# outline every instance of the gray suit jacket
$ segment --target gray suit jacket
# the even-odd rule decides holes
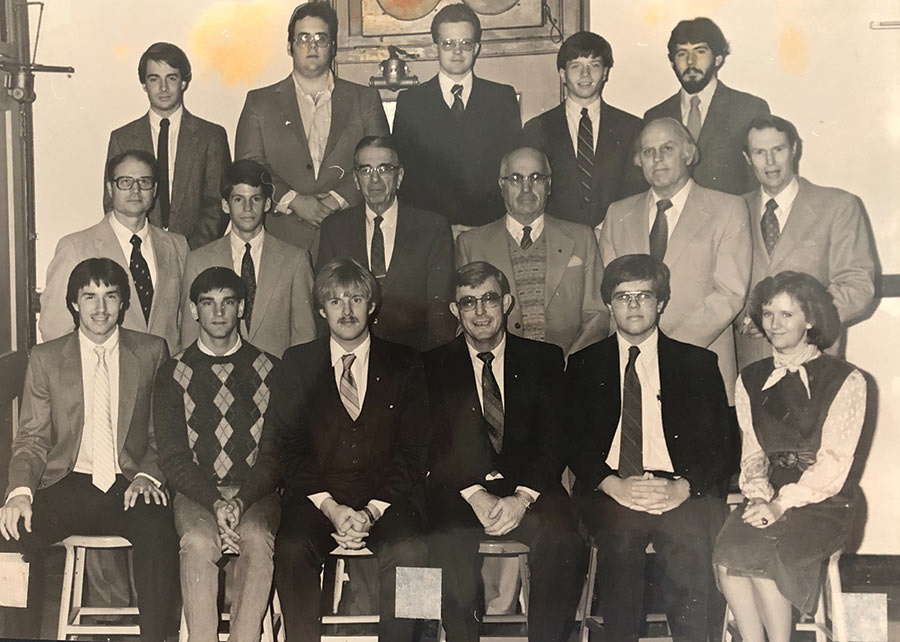
[[[602,301],[600,289],[603,273],[603,265],[598,254],[596,239],[590,228],[584,225],[558,219],[545,215],[544,231],[547,243],[547,257],[545,291],[546,342],[556,344],[568,355],[607,336],[609,329],[609,311]],[[487,261],[499,269],[507,276],[514,297],[517,290],[507,239],[506,216],[496,221],[463,233],[457,239],[457,267],[478,260]],[[515,304],[507,319],[508,332],[523,337],[522,312]]]
[[[4,498],[13,488],[26,487],[33,491],[53,485],[72,471],[81,443],[84,424],[83,383],[78,332],[74,331],[61,338],[34,346],[30,356],[23,390],[19,427],[11,447],[8,485]],[[119,349],[118,414],[117,436],[118,462],[124,475],[132,480],[137,473],[144,473],[163,483],[165,479],[158,465],[151,416],[151,399],[156,369],[169,357],[165,344],[160,338],[120,328]]]
[[[739,197],[704,188],[694,183],[676,225],[670,236],[664,260],[671,273],[671,298],[660,319],[659,328],[671,338],[715,351],[731,406],[737,373],[731,324],[744,305],[751,273],[751,242],[746,203]],[[649,191],[611,204],[600,232],[600,251],[604,266],[619,256],[637,253],[649,253],[649,212],[653,204]]]
[[[257,348],[279,358],[288,347],[315,339],[316,331],[313,309],[314,305],[312,294],[313,274],[308,252],[290,245],[267,233],[264,238],[258,272],[257,287],[251,318],[251,326],[248,334],[242,320],[239,325],[242,336]],[[191,315],[189,295],[191,283],[198,274],[209,267],[218,266],[234,269],[230,234],[190,253],[187,258],[182,288],[183,300],[181,315],[181,343],[184,348],[197,339],[199,332],[198,322]]]
[[[222,235],[228,220],[221,209],[220,183],[223,173],[232,160],[224,127],[194,116],[185,107],[180,125],[171,192],[170,214],[168,230],[186,236],[191,248],[197,248]],[[119,153],[134,149],[143,150],[155,156],[156,142],[152,138],[149,116],[145,115],[111,132],[108,148],[107,161]],[[161,226],[159,202],[158,196],[149,217],[150,223]],[[111,200],[106,190],[106,182],[104,177],[103,203],[105,212],[111,209]]]
[[[765,249],[760,222],[763,197],[760,189],[744,195],[749,208],[753,243],[753,263],[751,289],[763,279],[786,270],[809,273],[829,288],[843,323],[849,323],[866,313],[873,301],[876,254],[864,207],[859,198],[843,190],[817,186],[799,177],[799,190],[772,256]],[[753,338],[748,334],[742,334],[745,311],[735,321],[739,370],[752,362],[771,356],[771,346],[765,338]],[[843,342],[839,341],[834,352],[842,353]]]
[[[66,306],[66,290],[71,271],[81,261],[90,258],[109,258],[120,264],[128,274],[131,287],[131,303],[125,314],[123,328],[151,334],[164,338],[172,355],[179,350],[179,313],[182,299],[181,282],[189,246],[183,236],[165,231],[153,225],[148,226],[157,267],[157,276],[149,321],[145,321],[129,266],[129,257],[125,256],[108,219],[112,214],[108,213],[103,220],[91,227],[63,237],[59,242],[48,269],[45,288],[41,296],[40,330],[44,341],[55,339],[71,332],[74,328],[74,322]]]

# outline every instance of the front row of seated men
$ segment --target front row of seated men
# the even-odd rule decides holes
[[[323,561],[334,547],[373,550],[379,563],[381,640],[413,640],[415,622],[394,617],[395,567],[433,565],[443,569],[444,623],[450,641],[478,641],[478,542],[484,537],[511,537],[529,544],[532,586],[528,636],[535,641],[562,640],[578,600],[582,541],[576,529],[576,512],[559,479],[567,463],[577,472],[577,515],[600,548],[610,640],[636,639],[641,614],[643,551],[652,540],[671,586],[670,622],[677,640],[701,640],[706,629],[706,572],[711,553],[706,514],[730,472],[720,454],[728,418],[725,391],[712,352],[666,338],[656,326],[669,298],[669,269],[649,255],[629,255],[611,262],[602,281],[601,294],[617,326],[616,334],[572,355],[566,373],[560,348],[506,333],[507,316],[514,303],[505,274],[487,262],[476,261],[457,269],[451,313],[458,319],[463,335],[421,356],[410,348],[373,337],[368,324],[381,299],[378,279],[353,259],[336,259],[323,266],[313,288],[317,309],[330,335],[288,349],[281,361],[241,339],[238,326],[246,311],[247,287],[227,266],[203,270],[192,282],[190,312],[198,324],[198,339],[170,360],[162,339],[119,328],[131,300],[126,271],[110,259],[86,259],[70,275],[66,299],[77,330],[35,348],[28,366],[20,427],[13,444],[8,499],[0,514],[4,548],[29,555],[71,534],[120,534],[133,541],[142,640],[158,642],[175,631],[177,539],[185,616],[192,639],[213,639],[217,625],[218,567],[236,554],[231,630],[236,639],[257,640],[273,574],[281,598],[288,641],[319,639],[319,576]]]

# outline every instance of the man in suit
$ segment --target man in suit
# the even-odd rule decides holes
[[[51,340],[69,334],[75,326],[64,304],[66,282],[74,266],[85,258],[100,257],[112,259],[129,270],[130,298],[134,303],[125,310],[123,327],[165,338],[170,354],[179,351],[179,311],[182,299],[181,281],[189,246],[182,235],[163,230],[148,221],[158,183],[158,165],[150,153],[139,150],[129,150],[112,157],[106,165],[106,187],[110,202],[110,209],[103,220],[88,228],[61,238],[48,268],[45,288],[41,296],[40,330],[44,340]]]
[[[455,337],[456,323],[447,306],[452,297],[453,245],[451,230],[445,219],[437,214],[413,208],[399,202],[396,195],[405,175],[392,140],[386,137],[364,137],[357,146],[354,159],[354,176],[365,203],[335,214],[324,221],[322,226],[318,262],[320,268],[335,257],[349,257],[368,267],[379,280],[382,292],[382,302],[373,321],[372,331],[380,338],[409,346],[421,352],[440,345]]]
[[[271,208],[272,178],[262,165],[250,159],[241,159],[230,166],[223,177],[221,196],[222,208],[231,218],[231,231],[226,236],[190,253],[187,258],[182,286],[183,298],[181,313],[181,345],[186,347],[199,336],[200,328],[191,313],[190,288],[195,278],[209,267],[217,266],[231,268],[244,279],[247,289],[242,319],[237,328],[242,337],[259,349],[279,358],[288,347],[312,340],[316,334],[312,300],[312,269],[308,252],[286,243],[266,232],[263,221]]]
[[[751,267],[751,243],[746,205],[741,198],[702,187],[691,179],[691,168],[697,160],[697,148],[685,127],[678,120],[663,118],[649,123],[642,130],[634,163],[640,165],[651,190],[611,204],[599,234],[601,256],[605,266],[621,255],[647,253],[664,262],[671,271],[672,297],[660,327],[669,337],[715,351],[731,405],[736,377],[735,353],[731,324],[742,308],[747,294]]]
[[[186,236],[191,248],[196,249],[221,236],[226,226],[226,220],[219,208],[218,190],[221,176],[231,159],[226,132],[221,126],[194,116],[183,106],[183,98],[191,80],[191,65],[185,53],[177,46],[162,41],[150,46],[141,56],[138,67],[139,79],[149,99],[150,109],[145,115],[113,131],[110,136],[107,161],[127,150],[142,150],[156,157],[160,170],[156,201],[148,217],[155,226]],[[113,203],[108,191],[104,188],[103,211],[108,211]]]
[[[718,72],[729,53],[729,45],[719,27],[707,18],[700,17],[679,22],[673,30],[667,45],[669,60],[682,88],[679,92],[647,111],[643,118],[645,123],[661,117],[674,118],[686,126],[699,148],[699,160],[694,172],[694,180],[703,187],[741,196],[757,186],[755,177],[745,166],[741,155],[747,126],[753,118],[770,113],[766,101],[750,94],[731,89],[718,80]]]
[[[24,552],[27,561],[39,563],[39,552],[70,535],[118,535],[130,539],[134,549],[134,575],[138,598],[141,641],[160,642],[176,630],[177,582],[177,540],[162,484],[166,481],[158,465],[151,419],[151,395],[155,371],[169,355],[161,338],[119,328],[130,302],[131,289],[124,269],[109,258],[92,258],[79,262],[70,274],[63,298],[77,329],[62,337],[33,347],[23,390],[19,428],[13,441],[5,505],[0,510],[0,532],[4,549]],[[41,573],[36,567],[30,577],[37,586]],[[29,602],[33,605],[40,592],[30,589]]]
[[[380,299],[376,277],[352,259],[338,259],[323,266],[315,280],[314,293],[319,312],[329,326],[329,336],[289,349],[276,371],[264,431],[272,430],[285,479],[281,523],[275,545],[275,579],[284,611],[288,642],[319,639],[320,573],[324,559],[336,545],[351,549],[370,548],[378,558],[380,587],[379,639],[400,642],[413,639],[413,621],[395,618],[395,567],[400,566],[426,566],[427,552],[419,536],[424,526],[423,489],[430,432],[424,372],[419,355],[410,348],[371,337],[368,322]]]
[[[867,313],[873,299],[876,254],[863,204],[858,197],[842,190],[818,186],[797,175],[802,149],[802,142],[794,124],[776,116],[765,116],[753,120],[747,133],[745,157],[761,184],[760,189],[744,195],[749,207],[753,244],[753,269],[750,289],[765,278],[788,269],[808,273],[827,286],[845,326]],[[750,320],[746,310],[735,320],[736,340],[739,368],[771,355],[771,346]],[[830,350],[842,357],[845,335]]]
[[[669,271],[662,262],[645,254],[621,256],[608,265],[603,281],[603,297],[616,323],[616,334],[569,357],[566,378],[571,424],[577,432],[575,501],[579,516],[598,547],[598,572],[606,638],[611,642],[637,642],[643,615],[645,548],[652,542],[664,576],[661,592],[665,600],[668,621],[675,642],[696,642],[707,637],[707,603],[712,586],[701,579],[708,575],[714,537],[708,527],[715,505],[725,506],[717,489],[732,473],[723,452],[726,446],[724,427],[728,421],[728,407],[723,383],[712,352],[668,338],[657,326],[669,299]]]
[[[554,217],[587,225],[593,228],[603,221],[610,203],[647,189],[642,175],[632,162],[633,146],[641,128],[640,119],[606,103],[601,96],[613,64],[612,48],[604,37],[583,30],[571,36],[564,42],[557,55],[557,65],[561,81],[566,89],[566,97],[562,104],[530,120],[524,127],[524,138],[527,144],[541,150],[548,156],[554,177],[554,187],[547,204],[547,211]]]
[[[473,76],[473,68],[481,49],[481,24],[475,12],[463,4],[449,4],[439,11],[432,21],[431,32],[439,65],[439,74],[421,85],[399,93],[393,125],[393,133],[400,159],[408,173],[400,196],[412,206],[441,214],[453,227],[454,237],[461,231],[495,220],[501,212],[502,204],[493,185],[503,155],[517,144],[521,131],[521,118],[515,88]]]
[[[503,159],[499,182],[507,213],[504,218],[460,235],[457,244],[457,266],[483,259],[499,268],[510,280],[516,304],[508,315],[508,331],[516,335],[556,344],[567,354],[607,336],[609,326],[608,312],[600,298],[599,288],[603,272],[595,237],[587,226],[547,216],[544,210],[551,184],[551,170],[546,156],[536,148],[524,147],[509,152]]]
[[[577,558],[582,546],[574,526],[570,501],[561,484],[566,424],[561,420],[563,355],[559,347],[507,334],[505,319],[513,303],[508,280],[500,269],[478,260],[456,270],[455,299],[449,306],[464,331],[461,337],[424,355],[435,438],[430,455],[431,469],[426,494],[430,529],[429,550],[433,564],[443,569],[444,624],[449,642],[478,642],[477,600],[479,540],[494,537],[512,538],[530,545],[529,564],[532,578],[528,626],[529,640],[544,642],[564,640],[565,625],[574,612],[578,598]]]
[[[355,144],[366,135],[388,135],[389,130],[378,91],[336,78],[333,72],[334,57],[337,49],[337,15],[328,3],[311,2],[297,6],[289,20],[287,50],[293,61],[293,72],[285,79],[273,85],[249,92],[239,119],[236,135],[236,158],[250,158],[263,164],[272,174],[276,206],[267,223],[267,231],[280,239],[310,251],[315,259],[318,242],[318,229],[323,220],[333,212],[359,203],[361,199],[351,172]]]

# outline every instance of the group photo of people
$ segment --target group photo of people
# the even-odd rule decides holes
[[[562,89],[559,105],[523,119],[522,88],[478,71],[487,13],[470,2],[447,2],[431,13],[430,38],[438,73],[398,92],[389,109],[380,90],[343,78],[336,60],[342,26],[331,2],[313,0],[277,17],[282,80],[233,95],[241,107],[235,129],[188,110],[185,97],[199,95],[186,42],[155,41],[132,58],[147,111],[109,123],[106,161],[91,225],[60,237],[47,263],[37,324],[42,341],[30,350],[0,516],[0,549],[30,563],[26,608],[0,607],[0,637],[39,638],[48,596],[60,589],[42,580],[48,550],[71,535],[123,537],[132,552],[89,551],[82,581],[100,605],[134,604],[141,642],[212,642],[221,638],[224,592],[230,641],[259,642],[276,609],[281,642],[319,642],[334,556],[375,560],[354,590],[370,593],[380,641],[478,642],[490,613],[522,614],[530,642],[639,642],[653,602],[674,642],[719,642],[724,634],[748,642],[789,642],[820,607],[827,563],[864,527],[867,511],[860,483],[865,428],[871,429],[872,365],[847,361],[848,328],[872,316],[882,267],[863,199],[841,186],[822,186],[801,172],[806,132],[795,115],[772,113],[773,98],[743,91],[740,77],[718,78],[732,50],[717,16],[683,15],[666,27],[669,41],[651,43],[670,72],[669,97],[637,114],[605,102],[604,89],[617,69],[611,33],[572,29],[559,39],[553,79]],[[440,569],[439,623],[403,615],[397,568]],[[527,583],[517,563],[483,556],[485,542],[516,542],[527,554]]]

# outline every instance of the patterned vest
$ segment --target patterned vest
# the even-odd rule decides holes
[[[542,233],[527,250],[523,250],[515,241],[511,235],[507,234],[508,244],[516,287],[516,303],[521,310],[523,321],[523,337],[544,342],[546,334],[545,302],[546,262],[547,257],[546,234]]]

